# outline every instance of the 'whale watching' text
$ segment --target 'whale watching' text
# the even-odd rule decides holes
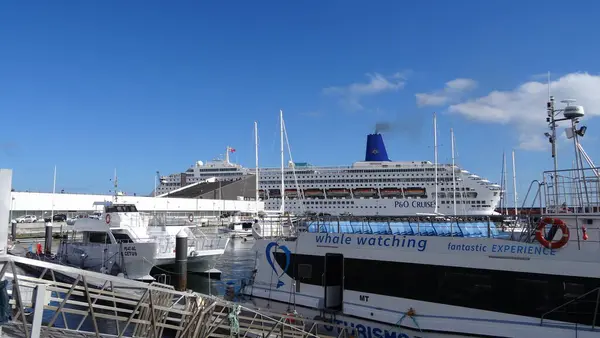
[[[425,251],[427,244],[427,240],[424,239],[418,240],[404,236],[361,236],[351,237],[344,234],[328,234],[316,235],[316,242],[320,244],[351,245],[355,245],[377,247],[387,247],[410,248],[416,248],[417,251]]]

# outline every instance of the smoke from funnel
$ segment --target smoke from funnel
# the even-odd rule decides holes
[[[406,137],[413,140],[420,137],[424,127],[425,127],[426,123],[425,117],[418,114],[414,114],[410,115],[403,116],[401,123],[397,121],[393,122],[385,121],[377,122],[375,125],[375,133],[387,133],[392,135],[396,134],[400,134],[400,136]]]
[[[393,127],[391,123],[387,122],[377,122],[375,126],[375,133],[377,134],[383,132],[387,132],[392,131]]]

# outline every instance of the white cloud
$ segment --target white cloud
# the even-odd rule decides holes
[[[440,106],[449,104],[460,98],[463,93],[473,90],[477,87],[477,83],[475,80],[463,78],[457,78],[446,83],[443,89],[428,93],[419,93],[415,94],[418,106]]]
[[[404,88],[405,78],[403,73],[396,73],[391,76],[387,77],[377,73],[369,73],[365,75],[370,79],[367,83],[354,83],[347,86],[339,87],[329,87],[323,89],[323,93],[330,95],[335,95],[340,97],[341,103],[349,109],[355,111],[365,109],[359,101],[365,96],[373,95],[385,92],[394,91]]]
[[[545,119],[547,115],[546,109],[546,103],[548,99],[548,84],[543,82],[531,81],[522,84],[510,91],[494,91],[485,96],[449,106],[449,112],[462,115],[472,120],[483,122],[514,125],[519,135],[520,148],[530,150],[546,150],[549,142],[542,136],[547,125]],[[572,73],[563,76],[549,84],[551,93],[556,99],[556,108],[564,107],[559,100],[570,99],[577,99],[576,104],[584,106],[587,117],[600,116],[600,76],[586,73]],[[561,127],[561,133],[565,133]]]

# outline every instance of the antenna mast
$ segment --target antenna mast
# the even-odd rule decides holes
[[[114,186],[114,203],[117,203],[118,201],[118,195],[117,190],[118,186],[117,175],[117,170],[115,167],[114,172],[114,176],[113,180]]]

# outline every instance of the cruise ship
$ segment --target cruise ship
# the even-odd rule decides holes
[[[281,210],[281,194],[284,194],[284,211],[296,214],[312,213],[330,215],[375,216],[408,216],[421,214],[492,215],[501,198],[502,190],[500,186],[456,166],[451,164],[435,164],[429,161],[407,161],[403,162],[391,161],[388,157],[382,134],[376,133],[367,135],[365,159],[345,167],[323,167],[313,166],[307,163],[289,163],[287,168],[259,168],[259,198],[265,202],[265,210]],[[157,195],[166,194],[187,185],[213,179],[220,180],[237,180],[249,177],[255,173],[255,168],[247,168],[229,161],[229,154],[236,150],[227,146],[225,158],[204,163],[199,161],[185,172],[162,177],[156,191]],[[285,188],[281,189],[281,178],[283,170],[285,178]]]

